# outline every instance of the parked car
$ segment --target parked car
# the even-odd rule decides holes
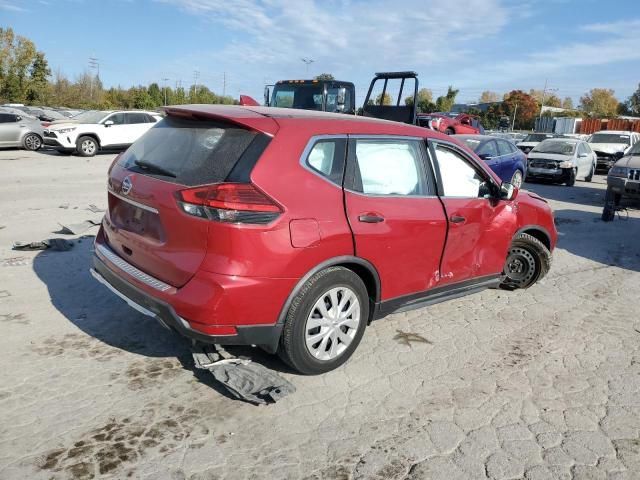
[[[461,141],[472,150],[504,181],[509,182],[519,189],[521,187],[526,171],[526,155],[516,147],[511,141],[487,135],[456,135],[455,138]]]
[[[99,150],[116,149],[122,149],[128,147],[154,125],[162,117],[155,112],[137,111],[97,111],[93,110],[82,113],[68,120],[61,120],[54,122],[44,130],[44,144],[55,148],[59,153],[71,153],[76,152],[81,156],[94,156]]]
[[[444,113],[431,113],[429,114],[417,114],[416,119],[417,125],[435,130],[449,135],[458,134],[485,134],[484,129],[478,117],[464,113],[456,114],[454,118],[450,114]]]
[[[602,214],[602,220],[611,222],[614,218],[616,209],[620,206],[621,202],[624,198],[636,199],[640,199],[640,142],[636,142],[626,153],[623,157],[618,160],[608,172],[607,181],[607,190],[605,196],[605,203]]]
[[[521,141],[515,145],[526,154],[527,154],[537,145],[544,140],[551,138],[556,138],[560,136],[552,133],[530,133]]]
[[[39,150],[42,145],[43,131],[42,127],[38,121],[29,119],[14,113],[6,113],[0,110],[0,147],[18,147],[33,151]]]
[[[597,163],[598,168],[607,170],[613,166],[626,150],[640,141],[640,134],[632,131],[600,131],[592,134],[588,141],[591,147],[595,151],[598,160]]]
[[[574,185],[577,177],[581,177],[587,182],[591,182],[596,169],[597,158],[587,142],[578,139],[568,138],[554,138],[545,140],[534,147],[528,155],[528,163],[527,176],[528,180],[544,179],[566,184],[570,187]]]
[[[167,116],[111,164],[108,182],[108,209],[96,238],[92,275],[138,310],[193,340],[216,344],[253,344],[279,355],[300,373],[317,374],[336,368],[351,356],[369,323],[395,311],[416,308],[499,285],[509,289],[528,288],[547,273],[557,238],[552,211],[544,199],[503,182],[454,138],[411,125],[357,116],[261,107],[195,105],[166,108]]]

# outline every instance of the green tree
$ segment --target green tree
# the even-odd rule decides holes
[[[628,111],[629,111],[631,115],[640,115],[640,83],[637,89],[629,98],[626,103],[626,107]]]
[[[594,88],[579,99],[583,110],[590,115],[598,117],[612,117],[616,115],[618,110],[619,102],[614,95],[614,90],[601,88]]]
[[[164,105],[164,93],[161,89],[158,84],[154,82],[149,85],[147,91],[152,100],[153,106],[155,107],[159,106]]]
[[[416,106],[418,113],[429,113],[435,111],[435,105],[433,102],[433,95],[431,90],[426,88],[421,88],[417,93],[417,106]],[[413,104],[413,95],[405,97],[405,105],[412,106]]]
[[[436,100],[435,108],[436,106],[436,111],[443,112],[450,112],[455,102],[455,99],[460,90],[455,90],[452,86],[448,86],[448,90],[446,95],[438,97]]]
[[[334,76],[332,74],[328,73],[323,73],[319,75],[313,78],[316,80],[323,81],[330,81],[335,80]]]
[[[51,73],[48,63],[43,52],[37,52],[30,68],[30,80],[26,95],[27,101],[33,104],[38,103],[44,104],[47,103],[50,92],[50,85],[47,79],[50,77]]]

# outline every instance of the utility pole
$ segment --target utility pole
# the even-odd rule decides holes
[[[195,70],[194,73],[194,98],[197,94],[197,86],[200,73],[198,70]]]
[[[167,83],[169,79],[170,78],[162,78],[162,79],[164,86],[164,104],[166,107],[167,103]]]
[[[223,97],[226,96],[226,85],[227,84],[226,77],[226,72],[223,72]]]
[[[306,67],[306,75],[308,78],[308,69],[310,64],[315,62],[315,60],[308,58],[301,58],[301,60],[305,63]]]
[[[97,78],[99,78],[99,59],[95,57],[89,57],[89,61],[88,63],[90,70],[97,70]],[[90,99],[93,99],[92,93],[93,91],[93,82],[94,76],[92,73],[90,76]]]
[[[542,116],[545,99],[546,93],[548,89],[550,92],[554,92],[558,90],[557,88],[549,89],[547,87],[547,79],[545,79],[545,83],[544,87],[543,92],[541,103],[540,112],[539,118],[541,119]]]
[[[514,129],[516,116],[518,105],[516,102],[514,109],[514,112],[512,124],[511,131],[515,130]]]

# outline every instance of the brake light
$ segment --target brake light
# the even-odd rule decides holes
[[[187,214],[211,220],[229,223],[267,224],[276,219],[282,212],[282,208],[272,199],[251,183],[223,183],[192,188],[177,192],[178,203],[182,210]]]

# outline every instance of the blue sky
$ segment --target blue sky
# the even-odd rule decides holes
[[[261,100],[264,83],[289,78],[306,78],[326,71],[356,84],[358,103],[362,102],[373,72],[388,70],[416,70],[422,86],[432,89],[435,96],[443,94],[450,83],[460,90],[459,101],[475,101],[484,89],[503,93],[512,89],[542,89],[546,80],[559,97],[571,96],[576,100],[592,87],[614,88],[618,99],[626,99],[640,83],[640,11],[637,0],[462,0],[170,0],[0,0],[0,24],[32,39],[49,60],[52,69],[72,78],[87,69],[89,56],[99,58],[101,78],[106,86],[160,83],[191,85],[198,70],[199,82],[221,94],[226,72],[226,93],[237,98],[243,92]],[[302,57],[313,59],[307,74]]]

